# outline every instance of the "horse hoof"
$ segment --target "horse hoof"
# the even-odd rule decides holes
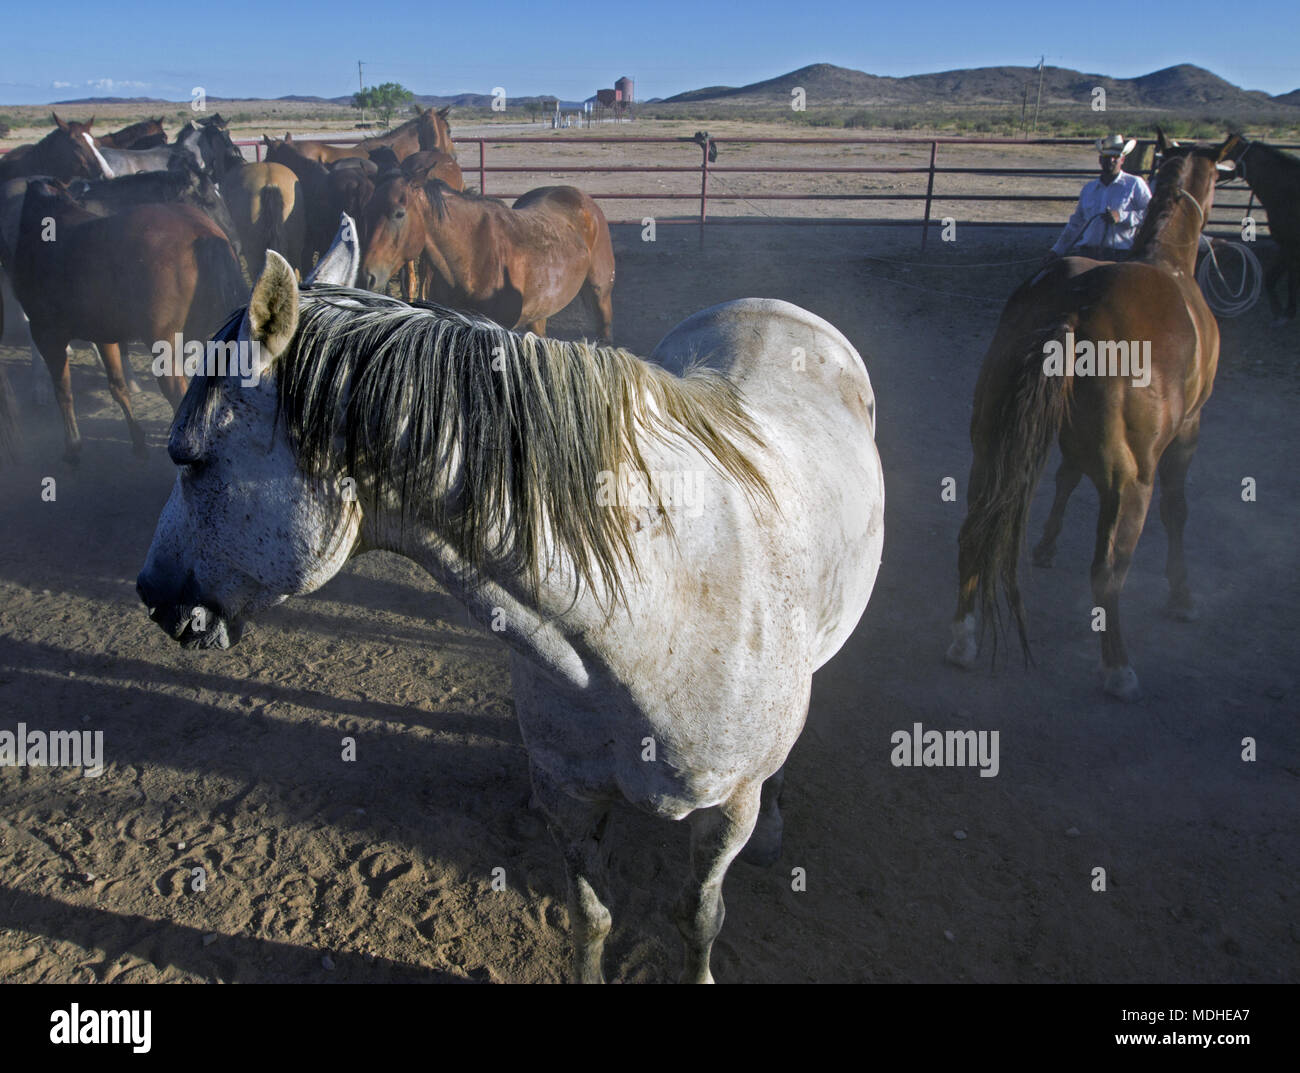
[[[975,614],[968,614],[962,619],[952,623],[952,640],[945,657],[949,663],[965,670],[974,667],[978,654],[978,647],[975,635]]]
[[[1140,695],[1138,679],[1132,667],[1127,666],[1104,668],[1104,690],[1107,695],[1126,702],[1136,701]]]

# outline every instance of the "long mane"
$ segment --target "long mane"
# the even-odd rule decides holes
[[[1191,155],[1180,155],[1166,160],[1156,173],[1152,198],[1143,221],[1132,243],[1132,256],[1136,259],[1148,254],[1179,202],[1191,165]]]
[[[400,504],[402,525],[417,519],[450,541],[471,571],[499,562],[521,572],[535,592],[551,552],[569,556],[580,582],[623,600],[622,565],[636,570],[633,516],[597,501],[601,474],[620,474],[622,466],[650,477],[641,449],[646,437],[691,442],[720,474],[734,482],[752,499],[771,497],[770,488],[746,452],[763,442],[735,387],[717,371],[695,368],[682,377],[617,348],[512,333],[485,319],[426,304],[415,307],[371,292],[321,285],[303,288],[298,331],[276,365],[279,411],[305,473],[353,473],[379,502]],[[455,489],[440,486],[451,463],[459,475]]]

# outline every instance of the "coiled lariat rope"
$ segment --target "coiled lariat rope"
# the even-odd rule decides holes
[[[1229,318],[1237,317],[1252,308],[1259,299],[1262,288],[1263,273],[1261,265],[1253,250],[1245,243],[1212,240],[1207,236],[1201,235],[1201,244],[1208,249],[1208,256],[1204,257],[1196,272],[1196,278],[1208,305],[1217,316]],[[1230,251],[1240,262],[1239,280],[1235,287],[1230,283],[1219,262],[1219,255]]]

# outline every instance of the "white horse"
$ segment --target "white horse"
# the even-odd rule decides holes
[[[603,857],[611,806],[620,800],[659,817],[691,821],[691,871],[673,914],[686,944],[684,981],[711,982],[710,949],[723,923],[722,881],[729,864],[755,834],[746,858],[773,864],[780,851],[780,771],[807,718],[812,673],[834,655],[856,627],[874,585],[883,543],[883,477],[874,439],[874,397],[865,366],[850,342],[823,319],[782,301],[746,299],[699,312],[671,331],[647,362],[624,351],[513,334],[486,320],[321,283],[352,283],[358,261],[353,250],[334,248],[301,293],[290,265],[272,251],[245,310],[228,324],[224,336],[260,348],[260,381],[195,380],[174,421],[168,451],[180,470],[137,583],[152,618],[185,647],[225,647],[237,641],[249,615],[325,584],[355,553],[384,548],[415,560],[511,646],[514,697],[536,799],[547,812],[565,861],[577,980],[602,981],[602,946],[612,924],[604,893]]]

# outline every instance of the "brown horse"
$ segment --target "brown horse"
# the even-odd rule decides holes
[[[74,121],[66,122],[53,115],[56,127],[38,143],[21,145],[0,157],[0,182],[25,176],[43,175],[65,180],[77,177],[95,179],[105,177],[103,169],[88,140],[93,120],[83,123]]]
[[[140,150],[154,148],[166,143],[167,136],[162,124],[163,116],[156,119],[147,119],[130,125],[115,132],[97,137],[95,143],[101,147],[124,150]]]
[[[345,212],[355,220],[360,219],[366,203],[374,189],[374,180],[377,170],[366,158],[345,158],[330,166],[304,157],[292,143],[263,136],[267,162],[281,165],[292,170],[300,183],[305,211],[304,243],[300,270],[305,272],[316,254],[323,254],[329,247],[337,229],[340,213]]]
[[[1228,158],[1236,162],[1238,173],[1245,179],[1267,213],[1270,234],[1278,247],[1279,255],[1266,274],[1264,284],[1274,316],[1274,326],[1280,326],[1295,318],[1297,311],[1297,293],[1300,288],[1300,159],[1259,141],[1249,140],[1237,133],[1229,136],[1227,147]],[[1287,278],[1287,303],[1285,313],[1277,289],[1284,273]]]
[[[1160,513],[1168,534],[1169,612],[1186,620],[1194,613],[1181,543],[1187,511],[1184,482],[1196,446],[1201,411],[1212,389],[1219,351],[1219,329],[1194,279],[1198,241],[1222,169],[1225,147],[1186,150],[1160,165],[1154,196],[1127,263],[1103,263],[1075,256],[1057,260],[1021,286],[1007,303],[977,381],[971,429],[974,457],[968,486],[968,512],[959,536],[959,590],[949,661],[968,668],[977,658],[976,612],[998,632],[999,586],[1012,610],[1027,663],[1030,655],[1016,570],[1028,520],[1029,503],[1054,439],[1059,439],[1063,460],[1056,477],[1056,496],[1033,563],[1050,566],[1069,496],[1085,473],[1099,490],[1100,512],[1092,571],[1095,628],[1100,630],[1105,692],[1122,699],[1135,699],[1139,689],[1121,635],[1117,602],[1145,519],[1157,472],[1161,482]]]
[[[300,271],[305,270],[304,260],[307,228],[307,209],[300,182],[292,171],[280,163],[245,163],[241,168],[231,168],[221,179],[223,196],[240,236],[240,242],[249,271],[255,279],[261,274],[267,249],[275,249]]]
[[[542,187],[526,193],[510,208],[499,200],[453,191],[436,181],[427,184],[399,175],[391,176],[376,190],[367,209],[360,280],[366,288],[382,292],[399,266],[423,255],[430,270],[427,298],[444,306],[482,313],[508,329],[526,327],[544,336],[547,319],[567,306],[580,292],[586,294],[599,318],[599,338],[612,339],[612,294],[615,266],[608,226],[602,211],[588,195],[571,186]]]
[[[416,116],[389,132],[346,145],[337,146],[318,141],[296,141],[287,133],[284,140],[307,158],[322,163],[330,163],[349,157],[367,157],[370,151],[382,147],[391,148],[400,160],[417,151],[427,149],[437,149],[454,157],[455,152],[446,118],[451,106],[436,111],[415,105]]]
[[[465,190],[463,175],[455,158],[437,149],[422,150],[412,154],[400,162],[387,147],[371,151],[370,158],[385,173],[381,182],[391,177],[387,172],[397,171],[407,178],[422,184],[438,179],[457,192]],[[417,261],[406,262],[402,270],[402,289],[407,301],[425,297],[431,269],[424,257]],[[364,225],[365,217],[345,208],[350,216]],[[356,206],[363,214],[366,201]]]
[[[31,334],[50,372],[64,420],[66,461],[76,463],[82,445],[74,410],[66,346],[73,338],[95,341],[107,372],[109,391],[124,413],[137,454],[145,451],[145,434],[134,417],[123,371],[119,343],[172,344],[178,333],[186,340],[207,340],[226,314],[240,302],[244,289],[238,262],[227,238],[210,218],[192,206],[177,204],[136,206],[103,218],[83,210],[57,184],[31,182],[24,200],[12,281],[16,294],[30,320]],[[174,409],[178,407],[187,387],[187,378],[173,366],[158,376],[160,388]]]

